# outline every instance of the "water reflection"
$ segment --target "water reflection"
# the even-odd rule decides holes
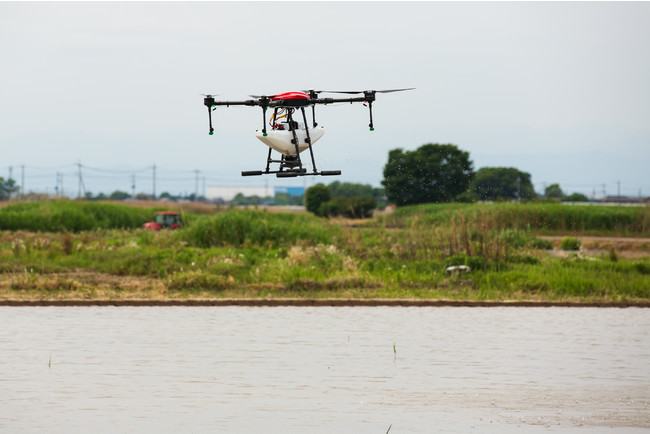
[[[341,432],[384,433],[392,423],[391,432],[564,432],[582,426],[590,431],[645,432],[650,428],[650,317],[645,309],[330,307],[0,307],[2,326],[0,332],[0,432],[255,432],[276,433],[299,432],[322,433]]]

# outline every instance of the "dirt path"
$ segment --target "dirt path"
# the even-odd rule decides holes
[[[624,237],[602,236],[584,236],[580,235],[576,236],[568,235],[537,235],[538,238],[553,242],[554,249],[559,250],[560,246],[561,240],[569,236],[577,238],[582,244],[582,252],[588,255],[608,254],[614,250],[620,257],[627,258],[640,258],[650,256],[650,238],[646,237]]]
[[[204,299],[170,300],[83,300],[0,300],[0,306],[266,306],[270,307],[285,306],[318,307],[331,307],[346,306],[357,307],[370,306],[419,307],[441,307],[445,306],[456,307],[580,307],[623,308],[637,307],[642,308],[650,308],[650,301],[628,302],[587,302],[521,301],[482,301],[460,300],[428,300],[406,299]]]

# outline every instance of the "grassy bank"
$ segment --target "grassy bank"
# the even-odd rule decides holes
[[[601,243],[599,252],[550,252],[554,244],[537,236],[543,233],[587,234],[648,236],[648,208],[638,208],[543,205],[432,205],[399,209],[396,213],[353,226],[304,214],[281,214],[250,210],[229,211],[191,218],[187,228],[173,232],[149,232],[139,229],[97,229],[72,232],[9,230],[0,233],[0,299],[131,298],[161,299],[216,298],[400,298],[470,300],[650,301],[650,261],[645,253],[650,247],[642,240],[633,244],[643,257],[629,259],[615,247]],[[471,273],[459,275],[445,275],[445,268],[454,265],[469,265]],[[146,210],[145,220],[150,218],[151,210]]]
[[[116,228],[129,229],[139,228],[146,222],[152,220],[154,209],[139,208],[123,205],[61,200],[57,201],[29,202],[11,204],[0,208],[0,230],[11,231],[21,230],[45,232],[53,232],[70,231],[75,232]]]
[[[380,218],[377,222],[389,227],[398,227],[436,225],[449,225],[457,223],[467,222],[480,229],[514,229],[532,231],[539,233],[563,233],[635,236],[639,235],[650,236],[650,207],[571,205],[557,203],[495,203],[493,204],[429,204],[399,208],[393,214]]]

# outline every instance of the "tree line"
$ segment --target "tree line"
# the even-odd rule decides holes
[[[399,206],[423,203],[491,201],[530,200],[538,198],[533,186],[530,174],[511,167],[484,167],[475,172],[468,152],[462,150],[452,144],[438,144],[428,143],[413,151],[398,149],[390,150],[388,161],[385,167],[383,184],[389,201]],[[544,198],[555,200],[587,201],[587,197],[579,193],[566,196],[557,184],[552,184],[545,189]]]
[[[475,172],[469,152],[459,149],[456,145],[428,143],[412,151],[405,151],[400,148],[391,150],[383,172],[384,178],[381,182],[385,189],[373,189],[369,186],[357,187],[352,184],[333,183],[328,186],[318,184],[306,190],[305,207],[315,215],[326,216],[343,215],[349,217],[366,217],[371,213],[380,197],[390,203],[401,206],[425,203],[465,202],[486,201],[527,201],[539,198],[533,186],[530,174],[513,167],[483,167]],[[587,197],[579,192],[566,196],[558,184],[551,184],[544,190],[544,198],[548,200],[561,201],[588,201]],[[347,193],[341,193],[344,185]]]

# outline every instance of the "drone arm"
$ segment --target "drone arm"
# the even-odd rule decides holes
[[[317,104],[323,104],[328,105],[326,104],[342,103],[365,102],[369,100],[364,97],[355,97],[353,98],[320,98],[316,100],[312,100],[312,103]]]
[[[213,101],[212,105],[215,106],[227,106],[225,107],[234,106],[258,106],[262,104],[259,101],[255,100],[246,100],[244,101]]]

